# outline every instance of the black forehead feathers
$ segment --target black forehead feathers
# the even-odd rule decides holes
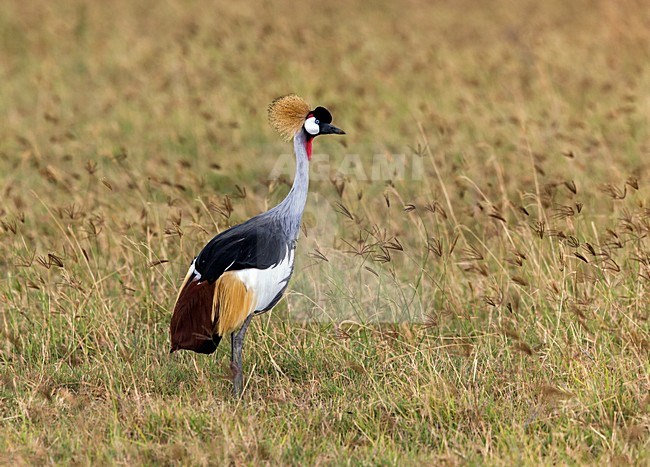
[[[332,117],[331,113],[325,108],[320,106],[310,112],[319,122],[324,123],[331,123],[332,121]]]

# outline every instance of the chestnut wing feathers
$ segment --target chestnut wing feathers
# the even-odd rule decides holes
[[[171,336],[171,352],[182,349],[191,350],[199,353],[210,354],[215,351],[221,339],[219,335],[213,332],[214,328],[212,316],[212,307],[215,288],[215,283],[203,282],[197,280],[189,273],[179,294],[174,310],[170,326]]]

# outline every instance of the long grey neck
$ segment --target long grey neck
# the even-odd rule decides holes
[[[301,219],[305,206],[307,197],[309,182],[309,161],[306,146],[307,140],[307,136],[304,131],[301,131],[294,136],[294,150],[296,158],[296,172],[292,187],[288,194],[282,202],[270,210],[268,214],[274,217],[288,236],[293,240],[297,239],[299,231]]]

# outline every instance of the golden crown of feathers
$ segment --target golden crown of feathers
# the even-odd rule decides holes
[[[294,94],[289,94],[275,99],[268,107],[268,117],[271,127],[281,135],[283,139],[289,141],[302,127],[306,118],[310,111],[309,105],[301,98]]]

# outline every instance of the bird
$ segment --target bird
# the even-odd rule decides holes
[[[191,263],[178,292],[170,323],[171,351],[187,350],[202,354],[213,354],[222,339],[229,333],[231,340],[231,367],[234,396],[241,396],[243,389],[242,364],[242,351],[246,332],[252,318],[270,310],[279,302],[286,290],[294,268],[295,251],[300,229],[302,215],[306,204],[309,181],[309,165],[312,155],[312,145],[315,138],[321,135],[345,135],[344,131],[332,125],[332,115],[325,107],[319,106],[313,109],[295,93],[276,98],[268,107],[268,119],[272,128],[288,142],[292,140],[296,162],[296,170],[292,186],[286,197],[273,208],[218,234],[208,242]]]

